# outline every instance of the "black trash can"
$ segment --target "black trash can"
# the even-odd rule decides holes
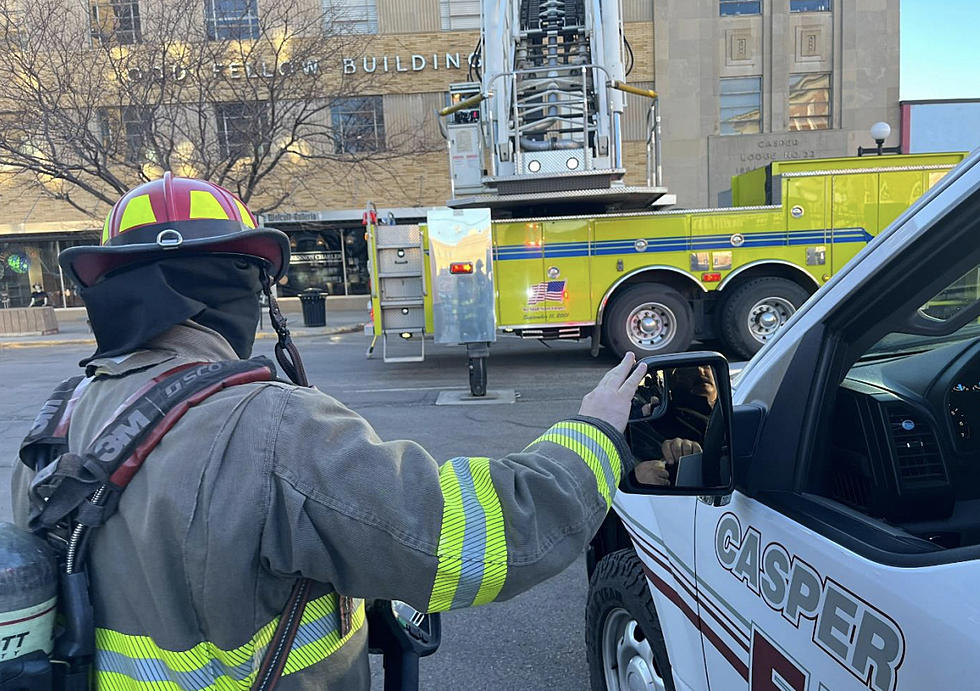
[[[324,327],[326,324],[326,307],[325,298],[326,294],[315,289],[307,289],[300,294],[300,298],[303,316],[303,323],[305,327]]]

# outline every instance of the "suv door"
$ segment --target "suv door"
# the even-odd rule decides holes
[[[738,491],[729,506],[714,509],[700,502],[696,510],[696,559],[701,607],[714,615],[702,630],[710,688],[761,691],[789,691],[863,689],[929,688],[929,666],[906,664],[907,637],[911,635],[913,644],[931,646],[928,640],[963,640],[948,591],[960,577],[976,579],[980,574],[976,561],[943,573],[935,569],[905,569],[875,564]],[[953,683],[930,688],[956,688]]]
[[[971,687],[980,674],[979,598],[974,585],[980,581],[980,542],[975,536],[959,544],[947,544],[914,527],[915,521],[890,517],[893,508],[867,509],[831,490],[833,469],[850,462],[835,438],[844,422],[835,407],[843,397],[842,381],[861,356],[870,353],[890,364],[901,383],[888,385],[902,396],[914,396],[913,380],[940,382],[940,374],[911,371],[925,360],[919,359],[902,371],[903,358],[939,347],[929,338],[956,335],[964,353],[980,348],[980,302],[975,285],[971,295],[959,290],[961,278],[980,266],[980,154],[974,157],[870,246],[863,261],[847,266],[748,367],[736,389],[735,404],[766,411],[761,428],[736,455],[751,458],[736,469],[736,489],[727,507],[697,503],[695,547],[699,605],[704,613],[702,632],[709,684],[712,689],[847,690],[939,689]],[[943,459],[956,444],[940,420],[947,417],[946,402],[930,414],[949,482],[945,499],[968,506],[980,496],[980,471],[968,467],[956,476],[969,486],[955,485],[952,462]],[[923,420],[907,414],[892,420],[886,412],[876,421],[880,458],[897,459],[896,444],[918,453],[900,434],[916,430]],[[940,319],[928,313],[931,298],[949,298],[948,286],[957,286],[963,309]],[[875,353],[884,338],[897,332],[917,338],[921,351]],[[898,487],[899,501],[906,467],[895,465],[892,473],[872,473],[871,494],[885,485]],[[848,388],[881,398],[886,384],[849,384]],[[931,521],[938,528],[957,519],[955,507],[948,517]],[[926,504],[929,515],[947,515]],[[740,439],[737,407],[735,440]]]

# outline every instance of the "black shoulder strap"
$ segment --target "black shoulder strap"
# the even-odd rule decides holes
[[[61,382],[38,412],[31,429],[21,444],[19,454],[20,461],[33,470],[38,470],[63,452],[67,450],[67,433],[71,413],[81,394],[91,380],[83,376],[76,376]]]
[[[65,452],[43,467],[39,467],[30,488],[31,509],[29,523],[31,530],[43,532],[69,520],[89,527],[101,524],[114,509],[118,496],[139,469],[146,457],[187,410],[223,388],[255,381],[268,381],[275,378],[275,366],[267,358],[259,357],[251,360],[188,364],[169,370],[150,381],[130,398],[81,454]]]

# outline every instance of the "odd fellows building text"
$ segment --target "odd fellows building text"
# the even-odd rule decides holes
[[[460,69],[461,65],[468,65],[472,55],[462,61],[460,52],[446,53],[399,55],[364,56],[359,58],[342,58],[343,74],[386,72],[418,72],[426,70],[455,69]]]

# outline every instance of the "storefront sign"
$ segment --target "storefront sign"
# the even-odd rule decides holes
[[[289,222],[304,222],[324,220],[324,213],[315,211],[299,211],[295,212],[279,212],[264,214],[261,218],[262,224]]]
[[[318,262],[329,263],[341,263],[343,259],[341,251],[322,251],[318,252],[299,252],[291,253],[291,263],[314,263]]]

